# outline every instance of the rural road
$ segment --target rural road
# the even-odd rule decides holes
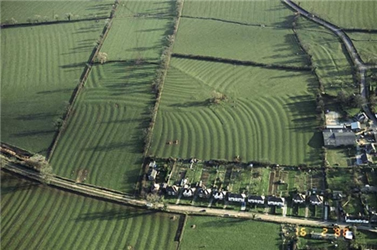
[[[295,3],[290,0],[283,0],[283,2],[300,14],[310,20],[330,30],[341,39],[348,53],[359,73],[360,87],[360,95],[367,99],[368,97],[368,88],[366,82],[366,70],[371,69],[377,67],[377,65],[368,65],[363,62],[358,53],[350,38],[340,28],[329,22],[321,19],[310,13]],[[367,115],[373,122],[376,127],[377,125],[377,120],[376,118],[367,105],[363,105],[363,110]]]
[[[167,204],[165,208],[163,204],[157,204],[151,209],[163,210],[167,212],[185,214],[204,215],[236,218],[253,219],[264,221],[295,224],[313,226],[324,226],[331,227],[333,222],[312,220],[264,214],[257,214],[246,212],[232,211],[221,209],[205,208],[205,213],[201,207]],[[96,186],[79,184],[73,181],[52,176],[50,180],[49,186],[56,187],[74,192],[78,194],[94,197],[127,205],[131,205],[146,208],[148,207],[148,202],[144,200],[138,200],[134,198],[118,192],[104,189]],[[27,168],[19,164],[10,162],[3,158],[1,166],[1,169],[7,171],[41,182],[42,180],[38,172]],[[377,233],[377,229],[365,226],[360,226],[357,228]],[[347,226],[347,224],[341,223],[337,223],[342,227]]]

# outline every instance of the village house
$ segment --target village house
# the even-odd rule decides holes
[[[259,196],[251,195],[249,196],[248,197],[248,203],[253,204],[258,204],[263,205],[265,202],[265,196]]]
[[[199,198],[203,198],[207,199],[211,197],[212,190],[210,189],[208,189],[204,187],[203,188],[199,188],[198,191],[198,196]]]
[[[185,197],[193,197],[195,192],[195,188],[187,187],[183,189],[183,191],[182,195]]]
[[[363,216],[351,216],[347,214],[345,217],[345,222],[348,223],[367,224],[369,224],[369,219]]]
[[[313,205],[318,206],[316,205],[321,205],[323,202],[323,196],[318,195],[313,193],[313,194],[310,195],[309,200],[310,204]]]
[[[148,177],[149,181],[155,181],[156,179],[157,174],[157,170],[155,169],[151,169],[149,172],[149,176]]]
[[[271,196],[267,198],[267,204],[270,206],[277,206],[281,207],[284,206],[285,200],[285,199],[281,197]]]
[[[292,199],[293,203],[298,204],[303,204],[305,202],[306,196],[303,194],[298,193],[294,195]]]
[[[166,191],[167,195],[172,196],[178,196],[179,192],[179,188],[175,185],[171,186],[167,186],[166,188]]]
[[[216,200],[223,200],[226,195],[226,191],[217,191],[213,193],[213,198]]]
[[[246,198],[245,194],[239,194],[229,193],[228,196],[228,201],[231,202],[237,202],[241,203],[245,201],[245,196]]]

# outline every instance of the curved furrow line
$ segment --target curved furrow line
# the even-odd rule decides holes
[[[143,217],[143,219],[142,223],[140,227],[141,228],[140,232],[143,232],[143,236],[141,240],[139,236],[137,242],[137,243],[135,246],[136,249],[148,249],[147,246],[148,241],[154,238],[150,238],[151,232],[152,231],[153,233],[155,224],[151,225],[152,221],[151,220],[150,215],[147,215]]]
[[[205,154],[206,157],[202,159],[210,158],[215,156],[219,153],[216,151],[217,147],[215,147],[213,142],[211,139],[207,139],[212,137],[216,138],[217,142],[217,143],[222,144],[223,142],[223,137],[219,135],[214,133],[215,131],[219,131],[215,122],[216,117],[214,115],[212,110],[210,109],[202,109],[199,111],[201,114],[200,125],[203,132],[204,137],[203,138],[202,152],[206,151],[209,154]]]
[[[210,128],[214,128],[213,123],[212,115],[205,111],[209,110],[207,109],[201,109],[195,111],[191,113],[192,117],[193,120],[194,118],[198,127],[197,129],[199,133],[198,140],[201,143],[196,143],[195,146],[195,155],[192,156],[194,156],[201,159],[207,159],[213,155],[213,151],[214,147],[213,148],[214,137],[217,141],[219,137],[212,132],[218,130],[214,130],[213,129],[211,133]]]
[[[163,114],[162,116],[163,111],[160,105],[160,107],[157,113],[155,123],[153,130],[152,136],[151,145],[148,151],[148,154],[155,155],[159,155],[159,149],[163,148],[159,146],[159,142],[163,142],[162,141],[161,137],[164,132],[163,133],[163,128],[166,129],[167,129],[168,124],[164,126],[166,118]]]
[[[226,138],[225,145],[220,146],[224,147],[226,152],[225,159],[230,160],[232,160],[236,155],[234,154],[239,154],[239,136],[238,132],[233,129],[237,126],[234,115],[229,112],[226,108],[224,108],[221,114],[223,114],[220,116],[224,119],[224,124],[226,124],[225,129],[224,128]]]
[[[71,153],[71,147],[75,148],[76,144],[79,143],[78,136],[80,133],[80,127],[76,124],[83,124],[83,127],[89,123],[89,119],[85,119],[87,115],[80,115],[88,113],[88,105],[83,103],[80,105],[75,105],[74,111],[71,115],[70,119],[66,126],[66,131],[62,132],[63,134],[56,148],[55,152],[52,156],[51,160],[51,164],[56,170],[56,174],[64,176],[69,176],[68,170],[66,168],[65,161],[72,157],[68,157]],[[76,140],[72,140],[71,138],[76,138]]]
[[[188,154],[188,148],[186,148],[190,145],[186,142],[189,142],[190,138],[190,130],[188,126],[185,121],[185,118],[181,116],[187,115],[186,112],[182,113],[171,113],[173,129],[173,136],[177,137],[175,138],[167,138],[170,140],[179,140],[180,145],[166,145],[166,147],[170,146],[171,147],[175,147],[171,151],[173,157],[173,155],[179,158],[183,158],[190,157],[186,154]],[[177,147],[174,146],[178,146],[178,149]]]
[[[171,149],[170,145],[166,145],[170,138],[173,137],[174,129],[174,120],[170,118],[170,112],[164,111],[160,109],[158,113],[158,117],[160,114],[159,124],[157,120],[155,128],[159,127],[161,132],[155,135],[158,135],[158,140],[155,139],[154,141],[156,149],[155,155],[160,155],[158,156],[166,157],[166,153],[168,153],[168,155],[171,155]],[[156,133],[155,131],[154,134]]]
[[[133,224],[135,220],[134,218],[137,218],[130,215],[129,218],[127,218],[127,220],[122,221],[122,228],[120,228],[120,234],[122,234],[125,236],[123,237],[119,237],[117,241],[116,246],[119,248],[125,249],[127,247],[129,240],[129,235],[133,229]],[[125,213],[126,217],[129,213],[130,214],[134,211],[132,209],[128,210],[128,208]]]
[[[19,208],[15,209],[17,210],[13,213],[18,215],[17,220],[10,225],[10,229],[4,228],[4,231],[8,231],[8,238],[12,239],[16,239],[15,235],[22,231],[20,228],[24,227],[28,224],[29,224],[33,225],[35,220],[39,220],[39,218],[38,218],[43,212],[43,210],[39,211],[38,216],[38,217],[33,219],[33,218],[32,214],[36,212],[31,209],[27,212],[29,213],[21,213],[18,211],[23,211],[28,210],[24,208],[29,206],[34,207],[38,201],[37,207],[39,208],[44,207],[49,204],[47,199],[48,198],[44,196],[43,197],[42,192],[31,191],[30,193],[28,192],[30,196],[27,198],[27,202],[24,202]],[[12,249],[13,244],[9,245],[5,245],[5,249]],[[36,199],[34,195],[40,196],[39,197],[39,199]],[[18,245],[22,243],[23,242],[17,242]],[[9,243],[13,243],[11,240]],[[21,249],[16,247],[15,249]]]
[[[120,235],[123,222],[123,219],[115,219],[115,222],[111,223],[111,227],[107,230],[110,232],[112,232],[110,236],[106,235],[108,238],[102,240],[105,242],[106,242],[103,248],[104,249],[117,249],[115,248],[120,246],[119,245],[115,245],[115,242],[121,237]],[[118,208],[116,211],[117,214],[124,214],[125,210],[124,212],[125,209],[118,207]],[[112,212],[115,209],[111,209]],[[88,248],[89,247],[85,248],[88,249]]]
[[[203,143],[203,133],[201,129],[198,125],[198,120],[202,119],[201,118],[200,116],[196,119],[193,112],[195,112],[196,111],[192,111],[190,112],[186,112],[182,115],[184,123],[185,124],[187,125],[188,133],[188,141],[182,141],[182,145],[183,144],[187,145],[187,150],[180,151],[182,156],[187,156],[183,158],[198,158],[197,151],[198,153],[197,146],[197,145]],[[203,152],[200,153],[203,154]]]
[[[135,219],[132,220],[132,229],[129,233],[127,239],[128,246],[129,245],[133,243],[134,243],[135,249],[139,249],[137,248],[138,236],[139,238],[138,232],[140,232],[140,230],[141,226],[145,219],[145,216],[140,217],[142,218],[141,221],[139,221]]]

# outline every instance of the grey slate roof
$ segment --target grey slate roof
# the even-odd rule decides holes
[[[325,129],[323,132],[324,145],[327,146],[331,146],[335,147],[339,146],[354,145],[356,142],[356,138],[355,133],[349,130],[339,129]]]

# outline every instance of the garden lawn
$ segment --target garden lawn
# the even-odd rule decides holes
[[[330,22],[342,28],[346,28],[350,29],[354,28],[370,30],[368,29],[377,29],[377,17],[376,12],[377,6],[377,2],[368,0],[366,1],[360,1],[338,0],[334,1],[320,0],[307,0],[303,1],[295,0],[296,3],[300,1],[300,6],[306,10],[325,20]]]
[[[269,70],[257,67],[250,67],[183,59],[172,59],[164,87],[149,154],[159,157],[171,157],[184,158],[196,157],[200,159],[220,159],[233,160],[235,156],[239,156],[241,161],[246,162],[251,160],[294,165],[305,163],[311,165],[319,164],[319,150],[322,145],[321,134],[314,132],[317,125],[315,110],[315,102],[311,90],[316,80],[310,73],[300,73],[277,70]],[[211,104],[210,100],[215,92],[225,95],[227,99],[218,104]],[[179,145],[171,145],[166,142],[179,140]]]
[[[1,213],[2,217],[1,230],[1,245],[2,249],[113,249],[159,249],[164,250],[177,248],[174,239],[178,226],[179,216],[177,215],[133,208],[74,194],[57,189],[53,189],[46,186],[14,177],[1,171]]]
[[[176,39],[174,46],[174,53],[187,54],[225,58],[248,61],[252,61],[260,63],[281,65],[284,66],[308,66],[309,62],[307,56],[299,46],[295,37],[291,29],[285,29],[272,27],[256,27],[209,20],[182,18],[180,24]]]
[[[138,180],[142,164],[145,130],[149,126],[150,116],[150,109],[153,105],[154,96],[150,90],[151,82],[155,73],[156,65],[137,65],[131,63],[110,63],[93,67],[88,79],[74,106],[73,111],[59,141],[51,160],[52,165],[56,174],[76,180],[81,181],[126,192],[133,193],[135,184]],[[81,171],[88,170],[87,180],[81,180]]]
[[[326,154],[327,152],[327,160],[329,165],[333,167],[346,167],[351,166],[354,164],[355,158],[355,149],[349,148],[342,148],[340,149],[327,149]]]
[[[316,69],[315,71],[321,81],[326,93],[335,96],[342,89],[349,93],[358,92],[358,85],[354,82],[352,74],[352,62],[350,61],[346,50],[340,42],[337,36],[336,36],[330,31],[318,25],[303,18],[299,18],[297,22],[296,28],[299,39],[304,48],[305,48],[312,58],[313,65]]]
[[[96,42],[100,36],[103,28],[103,23],[97,23],[93,21],[80,22],[42,26],[11,28],[1,30],[1,50],[2,54],[1,75],[1,129],[2,141],[34,152],[45,154],[52,142],[56,129],[54,123],[65,114],[68,103],[74,89],[78,84],[86,63],[89,59]]]
[[[181,244],[181,249],[202,249],[200,248],[210,249],[280,249],[281,240],[279,236],[280,229],[280,225],[271,223],[248,220],[228,218],[209,217],[203,216],[189,216],[186,225],[185,224],[183,238]],[[196,228],[191,228],[193,224]]]
[[[61,20],[67,20],[66,14],[71,13],[71,20],[83,19],[96,17],[100,18],[109,17],[114,1],[110,0],[104,0],[98,1],[98,0],[64,1],[53,1],[49,0],[39,1],[32,0],[26,1],[9,1],[5,0],[0,2],[1,18],[1,23],[5,23],[13,18],[19,23],[28,23],[30,18],[30,22],[39,22]]]
[[[353,180],[353,174],[351,170],[341,169],[337,169],[335,170],[328,170],[326,176],[327,180],[328,188],[332,190],[341,190],[345,193],[349,193],[350,188],[351,188],[349,184],[350,182],[355,183],[351,180]]]

